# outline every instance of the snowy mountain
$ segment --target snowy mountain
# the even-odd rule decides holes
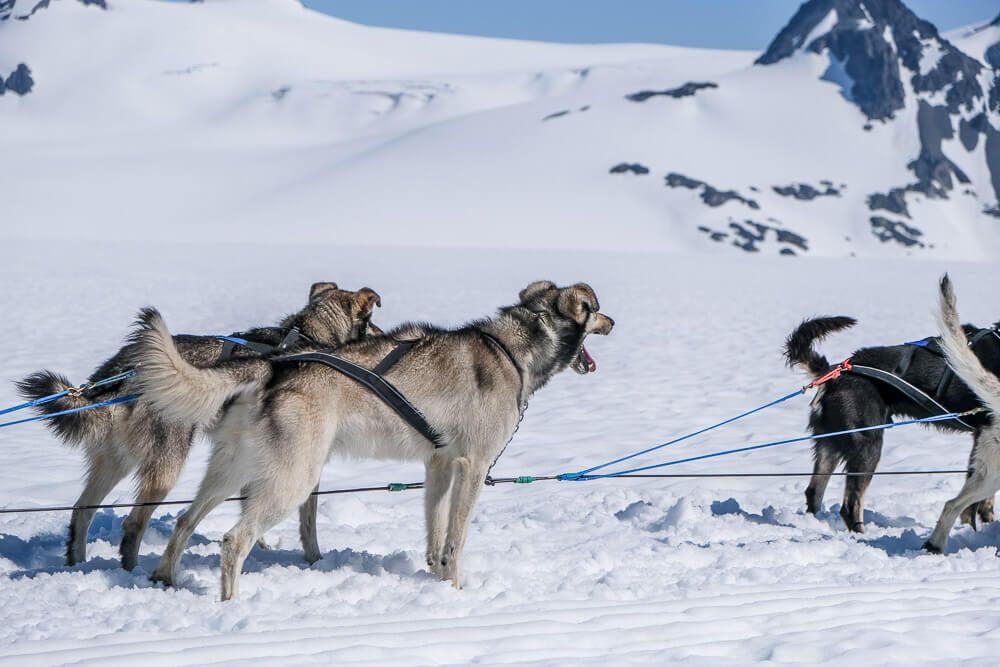
[[[896,0],[809,0],[762,54],[642,45],[571,46],[367,28],[305,10],[294,0],[210,0],[192,5],[141,0],[1,0],[0,5],[0,127],[0,167],[8,176],[1,210],[7,238],[237,239],[270,243],[306,239],[352,245],[562,248],[832,256],[909,256],[990,259],[1000,256],[999,97],[985,39],[998,27],[987,26],[968,39],[983,44],[982,55],[946,38]]]

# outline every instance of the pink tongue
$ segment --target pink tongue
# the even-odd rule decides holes
[[[597,366],[596,362],[587,350],[585,346],[581,345],[581,351],[584,356],[588,366],[588,372],[592,373],[597,371]]]

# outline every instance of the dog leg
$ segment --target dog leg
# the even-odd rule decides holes
[[[455,588],[461,589],[459,566],[467,535],[471,514],[484,483],[488,466],[475,466],[466,456],[451,461],[452,483],[447,537],[441,560],[443,578],[452,582]]]
[[[971,504],[988,499],[992,500],[993,495],[1000,489],[1000,434],[976,434],[970,464],[970,472],[963,487],[957,496],[946,502],[932,535],[924,544],[924,548],[933,553],[942,553],[947,545],[948,537],[955,520],[963,510]]]
[[[299,507],[299,517],[300,539],[304,552],[304,557],[307,563],[311,565],[322,559],[322,554],[318,544],[317,523],[318,496],[310,494],[306,501]],[[318,484],[313,490],[314,492],[319,490]]]
[[[805,492],[808,513],[815,514],[822,510],[822,503],[830,478],[830,473],[835,471],[838,460],[836,452],[832,445],[822,441],[814,444],[814,470],[809,484]]]
[[[437,450],[426,465],[426,479],[424,499],[427,540],[426,562],[431,571],[440,577],[444,578],[441,565],[445,539],[448,526],[448,493],[452,483],[452,470],[450,464],[450,457],[442,451]]]
[[[141,506],[133,508],[123,525],[123,535],[119,550],[121,556],[123,568],[130,571],[135,568],[142,539],[151,516],[175,484],[182,469],[185,457],[177,457],[149,463],[139,471],[138,492],[135,499]]]
[[[992,522],[995,520],[994,513],[994,506],[995,496],[990,496],[978,504],[978,512],[980,520],[983,524]]]
[[[282,474],[258,480],[250,486],[250,494],[243,508],[242,516],[235,526],[224,536],[222,547],[221,572],[221,601],[227,601],[238,597],[240,576],[243,565],[256,539],[293,512],[296,506],[306,503],[311,491],[318,483],[324,457],[311,462],[306,459],[291,461],[292,466]]]
[[[1000,479],[994,474],[984,473],[975,472],[967,479],[965,484],[957,496],[946,502],[938,521],[932,534],[922,547],[927,551],[938,554],[943,553],[946,547],[951,528],[962,509],[968,506],[971,502],[975,502],[995,493],[1000,487]]]
[[[157,567],[150,579],[171,587],[174,584],[181,556],[190,538],[203,518],[229,496],[235,493],[243,487],[242,473],[246,469],[237,459],[226,452],[228,448],[217,445],[209,463],[208,469],[194,500],[186,512],[178,518],[174,531]],[[240,450],[238,444],[235,449]]]
[[[993,507],[994,499],[992,496],[984,500],[970,505],[964,509],[961,515],[961,523],[971,525],[974,530],[978,530],[977,522],[977,518],[981,519],[983,523],[988,523],[994,521]],[[974,435],[973,442],[968,465],[970,470],[974,467],[974,463],[976,459],[977,448],[982,430],[977,430]]]
[[[87,506],[99,504],[107,495],[129,472],[127,465],[105,451],[99,451],[95,456],[89,457],[87,478],[84,489],[74,505],[78,506]],[[86,557],[87,537],[96,509],[73,509],[71,517],[66,556],[66,565],[71,566],[84,561]]]
[[[840,513],[848,529],[853,532],[864,533],[864,496],[873,478],[872,474],[876,469],[881,456],[882,435],[879,431],[855,435],[852,450],[846,461],[846,471],[850,473],[862,473],[850,475],[846,478],[844,500]]]

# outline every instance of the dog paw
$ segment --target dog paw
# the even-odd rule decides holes
[[[168,573],[161,572],[158,570],[149,576],[149,580],[154,583],[163,585],[165,587],[173,587],[173,577]]]
[[[941,555],[943,552],[943,550],[928,540],[922,546],[923,550],[924,550],[931,554],[937,555]]]

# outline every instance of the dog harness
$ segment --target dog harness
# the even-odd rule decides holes
[[[921,340],[904,343],[906,349],[893,372],[868,366],[856,364],[848,359],[810,386],[816,386],[827,380],[838,378],[844,372],[851,372],[857,375],[865,376],[893,387],[931,415],[947,414],[951,412],[940,402],[955,376],[953,371],[947,363],[933,395],[927,393],[902,378],[911,364],[916,350],[921,348],[941,357],[945,356],[938,337],[930,337]],[[1000,340],[1000,332],[995,328],[979,329],[968,340],[969,347],[974,349],[980,341],[991,335]],[[976,429],[960,418],[956,418],[955,422],[965,429],[971,431]]]
[[[278,357],[272,361],[287,363],[300,362],[319,363],[327,366],[345,375],[369,390],[406,422],[433,444],[436,449],[448,445],[442,435],[429,424],[423,414],[391,383],[383,377],[418,341],[414,340],[397,341],[395,346],[374,368],[368,369],[326,351],[309,352]]]
[[[295,327],[288,329],[275,328],[259,330],[254,332],[266,331],[275,333],[275,337],[282,336],[278,345],[274,345],[244,338],[248,333],[241,334],[237,333],[227,336],[214,336],[218,339],[225,342],[217,361],[220,362],[232,359],[237,348],[242,347],[262,356],[277,352],[285,351],[290,348],[301,339],[309,339]]]

